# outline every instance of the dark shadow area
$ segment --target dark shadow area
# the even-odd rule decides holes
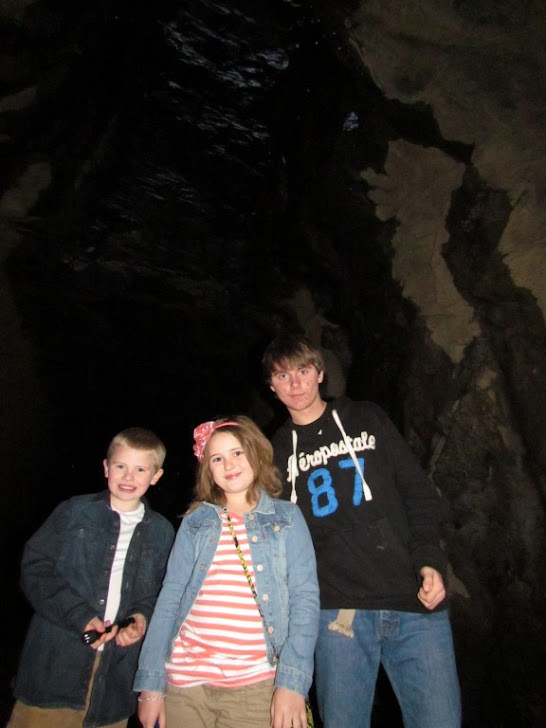
[[[265,346],[278,331],[307,327],[337,359],[350,397],[375,401],[387,410],[443,493],[444,540],[455,576],[452,600],[456,648],[460,667],[466,728],[542,728],[546,723],[543,683],[545,644],[543,533],[536,514],[544,511],[546,396],[543,376],[546,342],[542,312],[532,294],[514,283],[498,246],[513,209],[507,191],[491,189],[472,167],[473,145],[443,137],[432,105],[402,103],[387,97],[350,43],[348,32],[357,3],[299,2],[295,0],[166,0],[142,6],[126,0],[65,5],[54,0],[20,3],[18,17],[1,16],[3,110],[0,114],[2,141],[0,193],[18,191],[22,212],[2,217],[2,355],[8,366],[2,376],[2,490],[0,504],[5,559],[2,616],[4,647],[0,675],[0,724],[4,724],[11,706],[10,684],[31,611],[17,585],[23,544],[62,499],[103,488],[101,461],[112,434],[132,424],[155,429],[167,446],[166,474],[150,495],[151,505],[177,525],[193,488],[192,430],[197,423],[221,415],[248,413],[271,435],[285,415],[261,380],[260,357]],[[438,346],[393,268],[397,216],[381,219],[361,171],[384,172],[390,142],[402,139],[424,149],[432,147],[466,169],[459,189],[454,192],[445,226],[450,238],[440,253],[458,294],[470,304],[481,333],[456,364]],[[373,728],[399,728],[401,714],[383,671],[378,679]],[[309,294],[307,312],[293,302],[303,289]],[[15,103],[28,90],[36,90],[31,104]],[[35,186],[19,181],[32,168]],[[409,92],[409,76],[400,75],[401,89]]]

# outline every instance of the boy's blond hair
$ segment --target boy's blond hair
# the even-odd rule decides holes
[[[117,446],[122,446],[129,447],[137,450],[148,451],[152,451],[155,455],[155,461],[156,471],[162,468],[166,455],[166,450],[165,446],[158,436],[153,432],[147,429],[138,427],[130,427],[116,434],[111,441],[107,451],[106,459],[109,463]]]
[[[252,503],[258,500],[260,488],[273,497],[279,497],[282,489],[280,474],[273,462],[273,449],[269,441],[257,425],[248,417],[241,415],[218,420],[217,422],[224,421],[235,424],[227,424],[215,431],[219,433],[228,432],[232,434],[240,444],[254,473],[254,482],[247,492],[247,501]],[[198,470],[196,485],[194,491],[195,498],[189,508],[189,512],[195,509],[200,503],[204,501],[218,505],[225,505],[225,495],[223,490],[215,484],[211,473],[208,456],[209,444],[213,434],[207,444]]]

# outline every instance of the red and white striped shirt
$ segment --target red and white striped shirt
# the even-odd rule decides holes
[[[267,659],[262,620],[240,560],[224,513],[222,513],[222,530],[216,552],[202,587],[175,640],[170,660],[166,663],[167,679],[170,684],[180,687],[190,687],[202,684],[231,687],[251,684],[274,676],[275,668],[270,665]],[[242,516],[230,513],[230,518],[250,574],[254,583],[254,573],[244,520]]]

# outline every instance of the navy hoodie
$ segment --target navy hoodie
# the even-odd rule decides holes
[[[406,442],[383,410],[372,402],[356,402],[344,397],[328,404],[322,416],[311,424],[298,426],[290,420],[284,423],[272,438],[275,462],[280,470],[286,498],[296,498],[311,531],[316,552],[322,608],[387,609],[428,613],[416,596],[421,583],[419,572],[423,566],[432,566],[445,576],[446,558],[440,547],[438,521],[439,499],[434,487],[419,465]],[[445,599],[436,610],[447,607]]]

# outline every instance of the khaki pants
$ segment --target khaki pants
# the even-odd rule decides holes
[[[79,711],[67,708],[50,709],[31,706],[25,704],[17,700],[14,706],[11,716],[6,728],[82,728],[84,719],[86,714],[86,710]],[[119,722],[102,727],[104,728],[126,728],[128,720],[124,720]]]
[[[100,659],[101,653],[97,653],[88,690],[85,707],[82,711],[68,708],[44,708],[28,705],[19,701],[15,703],[11,716],[6,728],[83,728],[83,724],[88,708],[95,675]],[[101,728],[126,728],[128,719],[102,726]]]
[[[191,688],[177,688],[168,687],[167,695],[165,700],[167,728],[270,728],[270,712],[273,693],[273,679],[268,679],[249,686],[233,688],[217,688],[205,685]]]

